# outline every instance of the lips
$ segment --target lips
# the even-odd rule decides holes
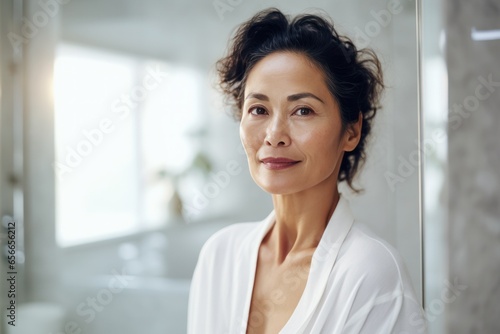
[[[272,170],[276,170],[288,168],[293,166],[300,162],[292,159],[281,157],[269,157],[261,160],[265,167]]]

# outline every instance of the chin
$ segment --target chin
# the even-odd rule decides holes
[[[295,184],[291,184],[290,182],[285,183],[283,182],[278,183],[275,179],[270,182],[256,182],[258,186],[266,192],[272,194],[282,195],[294,193],[299,191],[296,182],[292,182]]]
[[[297,192],[303,190],[304,184],[299,184],[298,179],[299,176],[295,173],[288,175],[271,172],[267,170],[251,170],[250,173],[252,178],[257,185],[263,190],[268,193],[273,194],[288,194]]]

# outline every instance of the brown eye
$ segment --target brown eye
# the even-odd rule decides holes
[[[264,108],[260,107],[255,107],[250,109],[250,113],[254,115],[262,115],[266,113],[266,110]]]
[[[297,109],[295,113],[299,115],[300,116],[307,116],[313,113],[313,111],[311,109],[303,107],[304,108],[301,108]]]

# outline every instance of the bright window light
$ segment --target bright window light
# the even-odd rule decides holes
[[[181,171],[188,166],[194,155],[195,146],[187,134],[199,125],[197,116],[200,112],[201,76],[197,71],[168,64],[76,45],[62,44],[57,49],[54,78],[55,104],[55,137],[56,159],[54,166],[56,174],[56,227],[58,244],[63,247],[105,239],[159,227],[169,220],[168,203],[173,191],[166,179],[158,176]]]

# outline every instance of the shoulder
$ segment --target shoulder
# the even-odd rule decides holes
[[[366,226],[355,223],[352,228],[341,249],[340,257],[340,261],[347,275],[352,279],[357,280],[362,279],[365,286],[369,289],[373,289],[377,291],[393,291],[397,289],[412,291],[411,280],[407,272],[405,264],[399,253],[394,247],[371,231]]]
[[[365,226],[355,223],[342,246],[337,269],[341,274],[340,281],[336,281],[337,287],[340,285],[347,301],[351,314],[345,326],[344,330],[357,328],[359,333],[381,333],[404,332],[408,330],[413,333],[417,324],[423,328],[425,324],[423,313],[405,264],[398,251],[387,242],[375,234]]]
[[[223,255],[233,248],[237,245],[241,245],[243,242],[247,242],[251,239],[258,227],[260,222],[238,222],[224,227],[219,230],[210,236],[204,244],[200,252],[200,258],[210,256]]]

